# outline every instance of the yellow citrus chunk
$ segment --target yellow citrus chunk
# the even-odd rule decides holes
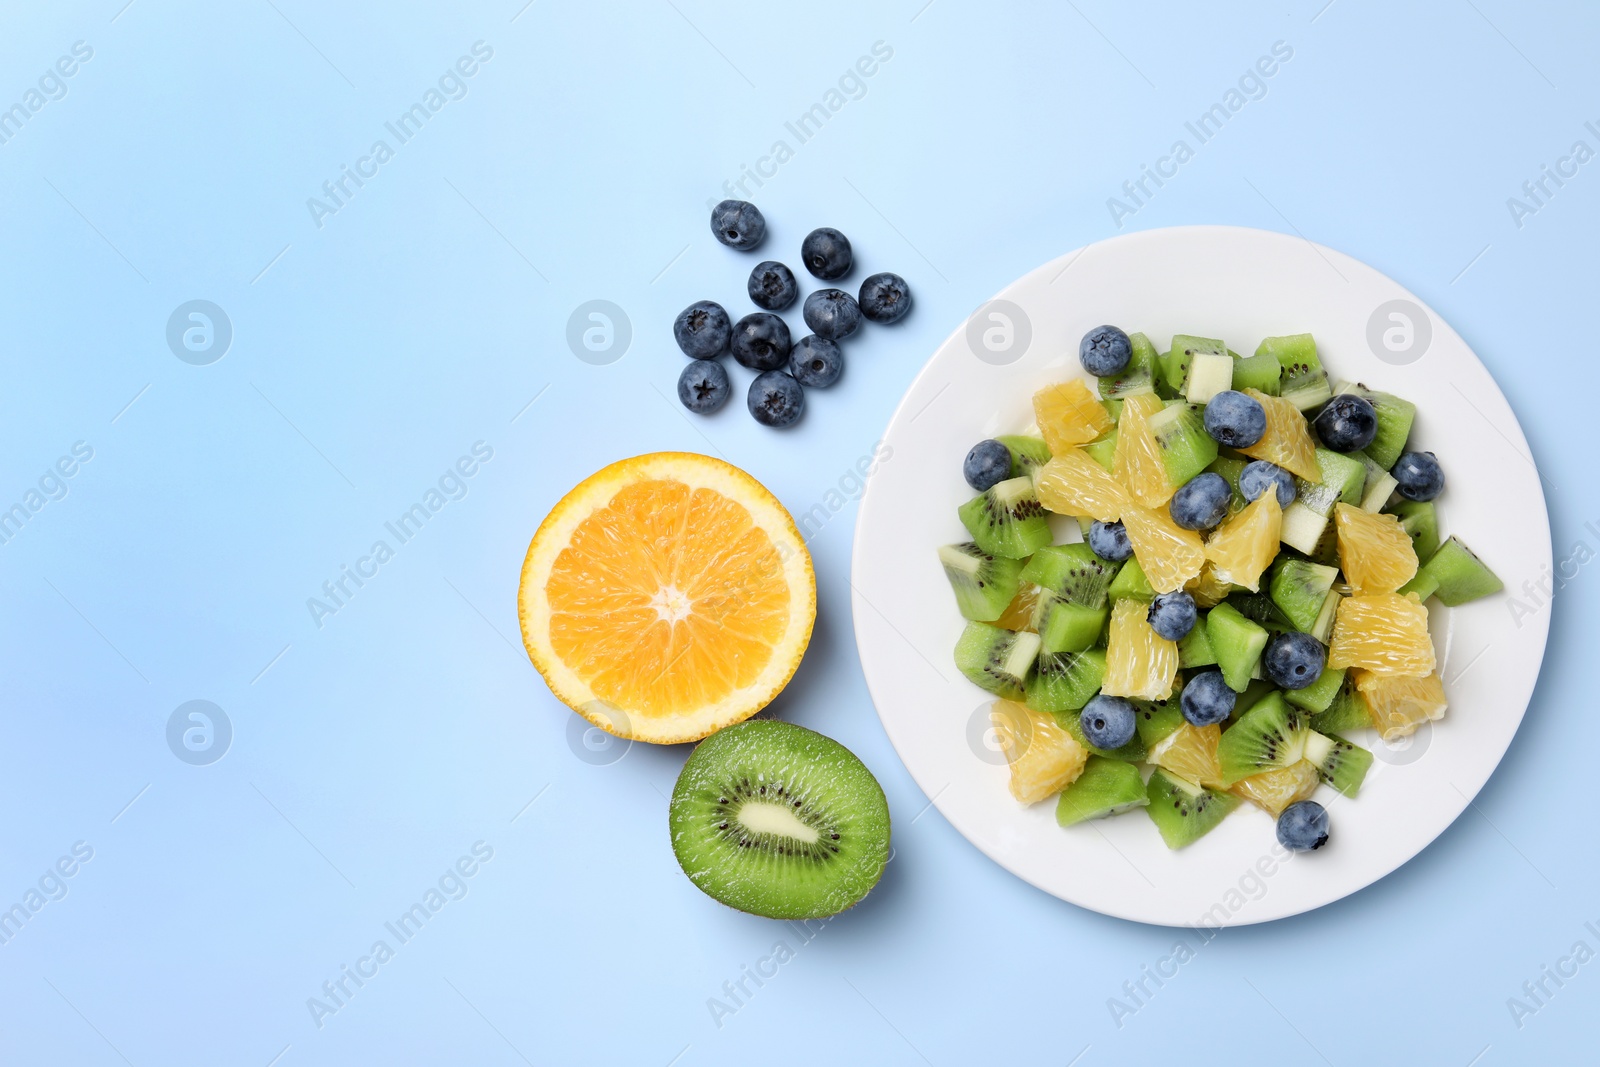
[[[1040,433],[1054,455],[1076,446],[1092,442],[1112,427],[1113,423],[1107,409],[1080,378],[1068,382],[1045,387],[1033,395],[1033,406]]]
[[[1241,511],[1218,527],[1204,547],[1205,558],[1213,568],[1216,579],[1244,587],[1254,592],[1259,590],[1261,576],[1277,555],[1282,523],[1282,511],[1275,492],[1264,492]]]
[[[1406,677],[1378,674],[1362,670],[1351,672],[1357,690],[1365,697],[1371,709],[1374,725],[1385,741],[1392,740],[1412,734],[1423,722],[1439,719],[1445,712],[1447,704],[1443,683],[1437,672],[1421,677]]]
[[[811,560],[791,517],[778,500],[748,474],[723,461],[690,453],[654,453],[613,463],[579,484],[556,505],[534,535],[522,568],[518,604],[523,640],[532,661],[556,696],[596,726],[620,737],[658,743],[696,741],[724,726],[749,718],[773,699],[794,673],[809,642],[815,615],[815,584]]]
[[[1345,503],[1339,503],[1334,510],[1340,568],[1356,595],[1395,592],[1413,578],[1419,568],[1414,544],[1396,516],[1372,513]]]
[[[1334,669],[1354,667],[1384,675],[1422,677],[1435,671],[1435,654],[1428,628],[1428,611],[1414,594],[1385,593],[1347,597],[1338,606],[1327,662],[1328,667]]]
[[[1319,784],[1320,778],[1315,766],[1307,760],[1301,760],[1287,767],[1277,768],[1239,780],[1230,788],[1231,792],[1255,804],[1276,818],[1289,805],[1312,797]]]
[[[1088,753],[1051,715],[1008,700],[998,700],[991,706],[991,723],[1010,768],[1010,791],[1021,804],[1032,804],[1049,798],[1077,779],[1086,764]]]
[[[1215,606],[1228,596],[1233,587],[1231,582],[1218,577],[1214,564],[1207,560],[1198,576],[1185,584],[1184,588],[1195,601],[1198,608],[1205,610]]]
[[[1080,449],[1075,448],[1056,454],[1034,472],[1035,490],[1043,506],[1054,513],[1075,516],[1086,515],[1103,522],[1117,522],[1131,502],[1126,491],[1100,464]]]
[[[1290,401],[1266,395],[1255,389],[1247,388],[1244,392],[1262,404],[1266,415],[1267,425],[1264,435],[1256,443],[1239,451],[1255,459],[1267,460],[1309,481],[1317,482],[1323,477],[1315,456],[1315,447],[1306,419]]]
[[[1125,598],[1115,604],[1110,618],[1106,655],[1106,665],[1101,691],[1107,695],[1152,700],[1164,700],[1172,694],[1179,664],[1179,655],[1176,643],[1158,635],[1147,622],[1148,604],[1139,599]]]
[[[1176,490],[1170,481],[1156,441],[1148,426],[1148,418],[1164,408],[1163,402],[1155,394],[1140,394],[1125,398],[1113,453],[1112,473],[1116,480],[1128,490],[1134,500],[1148,507],[1156,507],[1166,504]]]
[[[1184,529],[1173,522],[1166,508],[1151,509],[1130,503],[1122,518],[1135,554],[1152,588],[1159,592],[1169,592],[1181,589],[1200,575],[1205,563],[1204,546],[1197,532]]]
[[[1010,603],[993,625],[1005,630],[1037,632],[1034,620],[1035,607],[1040,594],[1040,587],[1032,582],[1022,582]]]
[[[1148,762],[1182,777],[1193,784],[1222,788],[1224,784],[1217,754],[1221,733],[1220,724],[1198,727],[1186,722],[1150,748],[1146,758]]]

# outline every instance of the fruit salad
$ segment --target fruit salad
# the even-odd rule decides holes
[[[1054,799],[1061,827],[1143,808],[1169,849],[1190,845],[1246,801],[1275,818],[1277,838],[1287,848],[1312,851],[1329,839],[1329,812],[1314,797],[1322,787],[1354,799],[1374,757],[1344,735],[1368,729],[1391,742],[1444,715],[1447,703],[1429,630],[1428,600],[1452,607],[1498,592],[1502,582],[1457,536],[1441,540],[1434,501],[1444,489],[1444,470],[1433,453],[1408,449],[1415,404],[1358,383],[1332,384],[1310,333],[1265,338],[1248,358],[1216,339],[1177,334],[1164,354],[1145,335],[1103,325],[1083,337],[1079,358],[1091,377],[1047,385],[1032,397],[1036,425],[1026,433],[978,442],[966,456],[962,475],[977,495],[957,510],[969,539],[937,550],[966,626],[955,647],[956,665],[971,682],[996,696],[991,719],[1009,764],[1011,793],[1023,805]],[[1056,545],[1050,515],[1074,518],[1080,539]]]

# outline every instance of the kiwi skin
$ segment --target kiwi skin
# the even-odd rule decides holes
[[[700,743],[684,765],[669,803],[669,825],[674,853],[688,878],[707,895],[733,908],[767,918],[797,920],[828,917],[855,905],[877,884],[889,859],[890,815],[882,787],[852,752],[825,736],[790,723],[757,718],[719,731]],[[784,818],[782,809],[792,809],[793,819],[808,828],[812,840],[751,827],[738,819],[743,807],[753,802]]]

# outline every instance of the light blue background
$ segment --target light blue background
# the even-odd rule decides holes
[[[883,781],[896,822],[894,863],[866,904],[829,924],[718,1027],[706,1001],[795,931],[713,905],[680,876],[668,845],[663,804],[687,750],[645,748],[587,761],[517,640],[514,585],[529,535],[564,490],[612,459],[665,448],[717,453],[752,471],[798,514],[823,499],[873,443],[921,361],[983,299],[1042,261],[1117,232],[1105,203],[1279,40],[1294,57],[1125,227],[1220,222],[1299,232],[1370,262],[1422,296],[1467,338],[1507,391],[1546,476],[1558,559],[1600,540],[1589,399],[1600,163],[1591,163],[1518,228],[1505,203],[1598,120],[1594,10],[1572,2],[1146,4],[829,3],[794,9],[693,0],[373,5],[359,15],[300,0],[8,3],[0,40],[0,106],[9,106],[80,39],[94,55],[0,150],[0,507],[10,506],[79,440],[95,454],[0,552],[6,735],[0,751],[0,904],[10,904],[79,840],[94,856],[0,951],[0,1060],[33,1064],[629,1063],[1200,1063],[1226,1046],[1283,1063],[1553,1063],[1591,1060],[1600,963],[1588,964],[1519,1028],[1505,1003],[1600,921],[1593,842],[1595,577],[1588,567],[1555,599],[1547,664],[1523,729],[1475,807],[1402,872],[1317,914],[1221,935],[1118,1028],[1105,1002],[1170,950],[1175,934],[1089,914],[1033,890],[984,859],[939,817],[896,760],[867,698],[852,640],[847,593],[853,500],[813,538],[821,611],[809,656],[774,710],[848,744]],[[847,344],[848,373],[786,434],[757,427],[737,400],[709,420],[679,410],[671,317],[690,300],[713,297],[743,315],[749,257],[712,242],[703,206],[783,138],[795,154],[752,196],[771,222],[765,254],[792,262],[806,230],[833,224],[853,238],[862,270],[902,272],[917,295],[911,318]],[[480,39],[494,57],[320,229],[305,204]],[[336,614],[317,627],[305,606],[479,440],[494,458]],[[479,840],[494,850],[466,887],[319,1029],[306,1005]],[[189,299],[214,300],[232,320],[232,348],[208,367],[180,362],[164,342],[168,314]],[[167,717],[194,698],[225,708],[235,736],[220,762],[191,767],[166,747]],[[595,298],[623,307],[634,337],[614,364],[580,362],[564,340],[572,310]],[[880,40],[893,54],[806,144],[784,130]]]

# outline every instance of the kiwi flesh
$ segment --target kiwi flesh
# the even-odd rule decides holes
[[[1159,701],[1133,700],[1137,712],[1135,720],[1137,738],[1148,748],[1154,746],[1184,724],[1185,720],[1181,711],[1180,692],[1176,692],[1165,700]]]
[[[1366,699],[1355,686],[1354,678],[1346,674],[1336,694],[1325,710],[1313,715],[1310,722],[1311,729],[1321,733],[1328,734],[1344,733],[1351,730],[1369,728],[1374,725],[1370,707]]]
[[[1015,478],[1031,474],[1036,469],[1050,460],[1051,452],[1048,445],[1041,437],[1020,435],[1003,435],[994,439],[1008,448],[1011,456],[1011,477]]]
[[[1270,599],[1297,630],[1309,633],[1315,626],[1326,598],[1339,572],[1334,567],[1292,558],[1284,558],[1274,566],[1268,589]]]
[[[1023,561],[994,556],[985,552],[973,542],[941,546],[938,550],[938,556],[955,595],[961,616],[969,620],[992,622],[1001,616],[1019,589]]]
[[[955,647],[954,656],[957,667],[970,681],[988,691],[1007,699],[1021,700],[1029,674],[1033,668],[1040,645],[1039,635],[1027,631],[1013,632],[983,622],[973,621],[968,623]]]
[[[1285,699],[1294,706],[1315,715],[1327,711],[1337,697],[1345,682],[1347,672],[1345,668],[1333,669],[1325,668],[1312,685],[1298,690],[1288,690],[1284,692]]]
[[[1291,765],[1303,757],[1308,728],[1304,716],[1284,701],[1280,693],[1272,693],[1265,697],[1222,733],[1217,754],[1223,777],[1230,783],[1263,771]]]
[[[1169,352],[1162,356],[1162,381],[1173,397],[1186,394],[1189,382],[1189,376],[1195,356],[1204,354],[1226,356],[1229,351],[1221,340],[1179,334],[1173,336]]]
[[[1063,790],[1057,801],[1056,816],[1058,825],[1065,827],[1084,821],[1120,814],[1149,803],[1146,788],[1138,770],[1132,763],[1091,754],[1078,778]]]
[[[1501,580],[1457,537],[1452,535],[1433,553],[1419,570],[1415,580],[1433,583],[1434,587],[1431,591],[1444,605],[1454,607],[1500,591],[1504,588]],[[1428,594],[1418,593],[1424,600]],[[1409,586],[1404,591],[1412,591]]]
[[[1344,382],[1337,387],[1337,393],[1355,395],[1367,400],[1373,407],[1377,418],[1378,430],[1373,440],[1363,451],[1384,471],[1389,471],[1403,452],[1415,418],[1416,408],[1414,404],[1392,394],[1369,389],[1364,384]]]
[[[1145,808],[1167,846],[1174,850],[1186,846],[1213,830],[1240,802],[1239,797],[1198,786],[1157,767],[1151,776],[1146,788],[1148,804]]]
[[[1306,734],[1303,758],[1315,765],[1323,781],[1345,796],[1356,797],[1374,758],[1370,751],[1338,737],[1331,737],[1313,730]]]
[[[1207,616],[1207,638],[1225,681],[1236,692],[1243,692],[1258,664],[1270,636],[1266,629],[1244,616],[1233,604],[1225,602],[1211,609]]]
[[[1094,554],[1087,544],[1081,543],[1043,546],[1036,551],[1021,572],[1022,579],[1037,584],[1042,591],[1063,600],[1091,608],[1104,607],[1107,600],[1107,591],[1120,568],[1120,564],[1102,559]]]
[[[1115,425],[1110,430],[1094,441],[1082,446],[1082,450],[1108,471],[1113,470],[1115,450],[1118,432]]]
[[[1427,560],[1436,552],[1440,545],[1438,522],[1435,507],[1432,501],[1411,501],[1403,500],[1386,510],[1399,518],[1402,527],[1411,538],[1418,560]]]
[[[1319,406],[1332,397],[1327,375],[1318,355],[1315,340],[1310,333],[1265,338],[1258,346],[1256,355],[1270,354],[1278,361],[1281,371],[1279,395],[1294,404],[1302,412]]]
[[[1359,504],[1366,481],[1366,466],[1360,459],[1318,447],[1314,453],[1322,476],[1316,484],[1296,477],[1297,501],[1319,514],[1326,515],[1340,502]]]
[[[1281,366],[1275,357],[1269,353],[1259,353],[1253,356],[1239,359],[1235,362],[1232,379],[1232,388],[1241,391],[1251,387],[1266,395],[1273,396],[1279,395],[1282,372]]]
[[[1045,509],[1036,495],[1031,477],[1021,476],[1000,482],[961,506],[957,512],[977,545],[988,554],[1023,560],[1052,540]]]
[[[1205,470],[1221,475],[1228,484],[1232,492],[1232,498],[1229,505],[1229,514],[1236,514],[1249,504],[1239,487],[1239,481],[1243,471],[1250,461],[1246,458],[1221,454],[1220,448],[1219,455]]]
[[[1208,639],[1204,613],[1197,616],[1197,621],[1186,636],[1177,642],[1179,655],[1179,666],[1186,669],[1217,664],[1217,659]]]
[[[1100,378],[1098,386],[1101,397],[1109,399],[1149,393],[1154,391],[1157,368],[1157,355],[1153,345],[1143,333],[1136,332],[1129,335],[1131,353],[1129,362],[1120,375]]]
[[[878,882],[889,858],[890,814],[882,788],[859,758],[835,741],[789,722],[755,719],[717,731],[697,746],[680,772],[668,809],[673,850],[687,877],[708,896],[739,910],[770,918],[800,920],[830,916],[857,904]]]
[[[1040,653],[1033,673],[1026,682],[1024,703],[1034,710],[1049,713],[1076,713],[1099,691],[1106,668],[1106,656],[1103,650],[1091,649],[1078,653]]]
[[[1218,457],[1218,444],[1204,428],[1204,406],[1174,401],[1147,421],[1171,485],[1181,486],[1203,471]]]
[[[1155,592],[1148,580],[1138,560],[1134,557],[1127,560],[1117,574],[1107,591],[1109,599],[1113,602],[1127,598],[1148,601],[1154,598]]]

